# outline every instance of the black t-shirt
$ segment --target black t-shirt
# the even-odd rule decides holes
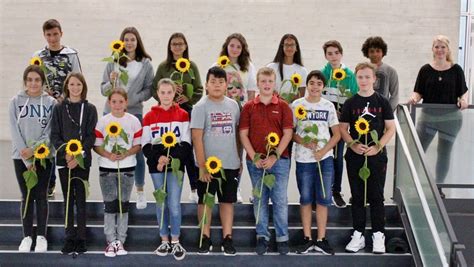
[[[366,97],[360,96],[358,93],[344,103],[340,122],[350,123],[349,133],[354,140],[358,139],[359,135],[355,128],[355,123],[361,116],[369,122],[369,132],[375,129],[377,131],[379,140],[383,135],[385,128],[385,120],[393,120],[394,116],[389,101],[378,93],[374,92],[371,96]],[[372,140],[370,133],[366,136],[368,145]],[[365,143],[365,138],[364,136],[360,138],[360,143]]]
[[[462,96],[468,89],[466,84],[463,70],[457,63],[447,70],[439,71],[435,70],[430,64],[425,64],[419,71],[415,85],[414,91],[420,94],[423,99],[423,103],[453,104],[457,104],[458,98]]]
[[[51,57],[55,57],[56,56],[62,51],[64,47],[60,47],[62,48],[56,51],[50,50],[49,50]]]

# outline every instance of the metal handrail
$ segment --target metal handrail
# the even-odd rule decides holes
[[[428,178],[428,182],[434,195],[435,202],[437,207],[440,212],[443,223],[447,231],[448,236],[451,241],[451,256],[450,263],[464,261],[464,258],[458,260],[458,255],[463,253],[456,253],[462,249],[462,245],[458,241],[453,228],[450,221],[445,207],[439,194],[436,183],[433,182],[432,176],[429,170],[426,165],[425,153],[420,152],[425,150],[423,150],[414,125],[412,120],[408,118],[413,118],[407,114],[411,114],[408,110],[407,105],[400,105],[396,108],[401,110],[407,121],[411,136],[412,136],[416,146],[416,150],[418,151],[418,155],[421,159],[422,168],[425,172]],[[418,104],[414,107],[422,106],[424,107],[449,108],[453,109],[456,105],[423,104]],[[474,109],[474,105],[469,105],[468,109],[469,108]],[[406,154],[411,158],[411,155],[404,149]],[[398,120],[397,122],[397,133],[399,127]],[[402,144],[406,146],[406,142]],[[399,134],[402,136],[401,131]],[[411,161],[409,164],[413,164]],[[417,174],[415,178],[418,178]],[[423,199],[426,201],[426,198]]]

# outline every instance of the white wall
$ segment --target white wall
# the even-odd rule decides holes
[[[389,45],[388,54],[384,61],[397,69],[400,79],[401,101],[405,100],[411,92],[419,67],[431,59],[431,42],[434,35],[442,33],[450,37],[453,49],[457,47],[459,27],[459,1],[431,0],[410,1],[406,0],[368,0],[348,1],[307,0],[247,1],[242,0],[222,1],[203,0],[195,1],[185,0],[161,1],[141,0],[132,1],[106,0],[46,0],[40,1],[0,0],[0,87],[3,93],[0,97],[0,130],[0,140],[11,140],[8,123],[8,102],[22,87],[21,75],[32,53],[45,45],[41,26],[46,19],[55,18],[61,22],[64,31],[63,43],[79,50],[82,67],[89,86],[89,99],[101,111],[104,100],[98,89],[105,64],[99,60],[110,54],[108,46],[111,40],[117,39],[124,26],[136,26],[140,32],[147,50],[152,57],[154,68],[166,57],[166,46],[169,35],[176,31],[184,32],[188,40],[191,59],[197,63],[203,76],[210,65],[216,60],[222,44],[227,35],[234,32],[242,32],[249,43],[252,58],[257,68],[273,60],[281,36],[286,33],[294,33],[299,39],[305,66],[309,69],[320,69],[325,63],[321,46],[328,39],[337,39],[342,43],[344,50],[344,62],[352,68],[364,59],[360,51],[362,43],[370,35],[381,35]],[[149,100],[146,110],[153,103]]]

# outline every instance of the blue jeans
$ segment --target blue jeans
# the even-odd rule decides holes
[[[171,238],[177,238],[180,236],[181,218],[181,206],[180,201],[181,199],[182,185],[180,186],[176,177],[169,171],[167,174],[167,181],[166,188],[167,196],[165,202],[164,209],[165,207],[163,222],[163,227],[160,226],[160,237],[167,237],[170,235],[169,224],[171,227]],[[164,173],[151,173],[151,177],[154,185],[155,190],[163,187],[164,179]],[[156,208],[158,224],[162,223],[161,222],[162,204],[156,204]]]
[[[137,165],[136,163],[135,172],[135,186],[138,187],[143,187],[145,183],[145,178],[144,180],[145,172],[145,162],[143,154],[144,153],[140,150],[136,155]],[[141,124],[143,125],[142,121],[143,119],[142,114],[132,114],[137,118],[138,118]]]
[[[304,163],[296,162],[296,172],[297,184],[300,194],[300,204],[303,205],[311,204],[315,202],[320,205],[327,206],[331,205],[332,201],[332,194],[331,189],[333,181],[334,169],[333,157],[331,156],[319,162],[323,179],[325,198],[322,190],[321,181],[318,164],[317,162],[311,163]]]
[[[256,229],[257,238],[264,237],[267,241],[270,240],[270,234],[268,230],[269,212],[268,202],[270,197],[273,204],[273,221],[275,228],[277,242],[283,242],[288,241],[288,202],[287,193],[289,174],[290,160],[286,158],[280,158],[267,172],[275,175],[276,179],[273,187],[270,191],[265,185],[263,186],[259,219]],[[252,183],[253,188],[260,188],[262,180],[263,169],[258,169],[251,160],[247,160],[247,166]],[[255,198],[253,203],[254,207],[254,215],[257,216],[257,214],[259,199]]]
[[[340,193],[341,191],[342,180],[344,165],[344,160],[343,155],[345,144],[345,142],[341,139],[337,144],[335,148],[334,149],[334,156],[335,156],[333,160],[334,162],[334,179],[332,189],[333,192],[337,192]]]

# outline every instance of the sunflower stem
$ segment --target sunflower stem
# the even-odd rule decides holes
[[[29,199],[31,190],[29,188],[28,190],[25,204],[25,207],[22,218],[23,220],[25,217],[27,212]]]
[[[165,207],[166,197],[162,204],[161,215],[160,226],[160,230],[161,230],[163,226],[164,214]],[[164,181],[162,190],[165,192],[166,192],[167,184],[167,165],[165,165],[165,168]],[[167,156],[167,158],[169,158],[170,150],[171,147],[168,147]]]
[[[121,219],[123,215],[122,209],[122,205],[121,190],[121,178],[120,165],[120,161],[117,161],[118,179],[118,191],[119,209]],[[117,150],[117,140],[114,145],[116,148]]]
[[[266,172],[265,168],[262,174],[260,188],[259,194],[260,194],[258,205],[257,212],[256,221],[256,225],[258,225],[259,221],[259,217],[261,205],[261,202],[263,194],[263,190],[264,178]],[[270,149],[267,148],[267,152],[266,159],[269,157]]]
[[[367,205],[367,179],[364,179],[364,207],[368,206]],[[365,155],[364,167],[367,168],[367,155]],[[367,134],[365,134],[365,143],[367,146]]]
[[[71,170],[72,169],[68,168],[68,185],[67,194],[66,207],[65,224],[65,228],[67,228],[68,224],[68,216],[69,204],[70,194],[71,176]]]
[[[323,181],[322,173],[321,168],[320,162],[319,160],[317,161],[318,167],[318,168],[320,179],[323,195],[324,200],[326,197],[325,189]]]
[[[207,204],[206,206],[206,201],[204,201],[204,209],[201,221],[201,229],[200,238],[199,247],[203,246],[202,245],[203,233],[205,225],[207,214],[206,210]],[[207,198],[208,190],[209,190],[209,186],[210,182],[207,182],[206,190],[206,194],[205,194],[204,198]]]

